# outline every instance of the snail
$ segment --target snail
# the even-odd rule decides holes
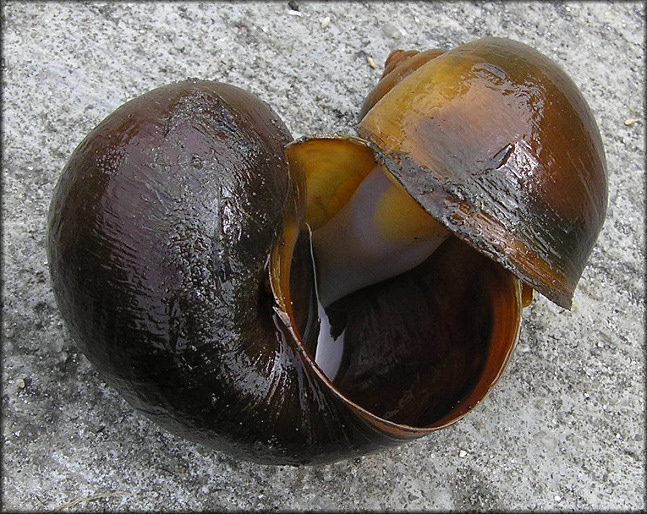
[[[581,93],[554,62],[523,44],[503,39],[482,39],[448,50],[391,53],[382,80],[367,97],[356,129],[358,136],[315,136],[294,140],[276,113],[258,97],[229,84],[193,79],[161,87],[127,102],[98,125],[73,152],[55,188],[48,217],[48,258],[55,297],[70,335],[101,374],[136,409],[176,434],[243,459],[272,464],[317,464],[357,456],[421,437],[460,419],[484,398],[505,368],[518,337],[522,311],[536,291],[566,308],[603,222],[606,206],[606,165],[599,131]]]

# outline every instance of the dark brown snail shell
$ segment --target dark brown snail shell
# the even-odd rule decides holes
[[[75,341],[100,372],[134,407],[175,433],[243,458],[270,463],[296,464],[334,461],[419,437],[462,416],[485,395],[509,354],[518,333],[520,287],[512,275],[457,240],[409,273],[354,294],[343,322],[357,351],[343,377],[353,397],[345,396],[318,368],[301,334],[307,334],[308,312],[312,307],[309,252],[300,230],[305,211],[305,178],[297,168],[289,170],[284,148],[291,136],[278,118],[265,104],[236,87],[203,81],[188,81],[151,91],[129,102],[107,117],[75,150],[56,187],[49,214],[48,255],[53,285],[61,313]],[[397,324],[402,335],[397,352],[388,326]],[[381,366],[385,354],[394,360],[391,368]],[[361,376],[377,368],[363,388]],[[409,401],[403,401],[400,389],[407,391]]]
[[[72,337],[102,374],[137,409],[175,433],[242,458],[273,464],[322,463],[357,455],[419,437],[458,420],[483,399],[505,367],[518,336],[522,305],[528,293],[517,276],[564,305],[590,242],[594,230],[580,227],[591,222],[607,192],[598,170],[574,170],[592,187],[606,190],[586,199],[582,215],[558,211],[559,202],[544,205],[543,186],[538,201],[522,195],[516,209],[530,209],[528,220],[518,211],[485,227],[457,217],[497,213],[479,201],[495,200],[513,186],[489,176],[490,147],[501,142],[495,137],[453,143],[427,128],[449,119],[448,134],[461,138],[483,135],[475,128],[459,130],[465,107],[460,83],[450,87],[447,81],[467,72],[468,82],[503,95],[502,82],[511,88],[511,107],[526,105],[514,96],[515,76],[534,77],[531,66],[539,66],[543,77],[557,78],[576,104],[558,104],[584,119],[566,124],[592,131],[595,126],[581,97],[546,58],[508,41],[490,40],[444,53],[434,51],[416,60],[414,52],[392,58],[386,84],[368,98],[358,132],[366,139],[321,136],[292,143],[288,129],[268,106],[245,91],[220,83],[191,80],[153,90],[125,104],[94,129],[73,153],[54,192],[49,216],[48,255],[54,292]],[[341,368],[332,381],[315,361],[319,324],[310,232],[326,225],[349,201],[366,176],[379,165],[392,174],[420,205],[454,232],[435,252],[411,270],[349,294],[326,307],[333,331],[346,334]],[[539,237],[566,230],[554,227],[555,217],[564,217],[580,246],[574,253],[540,261],[558,272],[573,258],[566,282],[544,288],[546,275],[528,272],[516,246],[511,252],[473,235],[490,226],[502,242],[508,241],[505,231]],[[554,139],[534,143],[504,124],[477,94],[476,113],[515,145],[496,161],[510,178],[521,161],[517,148],[541,146],[540,156],[562,154],[542,149]],[[603,154],[593,133],[587,146],[580,135],[571,135],[576,149],[593,153],[577,157],[578,166],[603,165]],[[484,153],[489,159],[474,174],[495,187],[490,197],[469,188],[476,182],[468,165],[482,162]],[[437,100],[451,90],[460,101],[448,111],[419,95]],[[531,98],[541,102],[560,135],[564,129],[539,92]],[[542,123],[530,124],[533,136],[544,135]],[[440,92],[415,80],[439,82]],[[536,88],[562,99],[548,84]],[[434,134],[425,146],[415,134]],[[523,224],[519,229],[504,225],[512,219]],[[561,186],[560,169],[549,168]],[[400,103],[413,112],[397,113]],[[491,66],[483,54],[494,52]],[[545,241],[526,243],[532,250]],[[467,178],[463,191],[457,179]],[[575,243],[557,249],[571,251]],[[472,81],[468,70],[479,71]],[[403,131],[392,125],[402,120]]]

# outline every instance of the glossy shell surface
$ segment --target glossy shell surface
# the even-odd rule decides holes
[[[302,447],[311,435],[310,419],[303,414],[299,399],[309,397],[306,409],[330,411],[314,386],[297,363],[299,356],[289,349],[273,321],[273,299],[266,271],[271,246],[282,227],[283,209],[292,187],[283,146],[292,139],[281,120],[264,104],[250,94],[232,86],[201,81],[189,81],[154,90],[127,103],[101,123],[76,149],[57,186],[51,206],[48,248],[51,274],[59,306],[73,338],[103,375],[136,407],[154,420],[187,437],[248,458],[294,461],[309,458],[289,446]],[[334,411],[324,423],[336,423]]]
[[[401,79],[393,80],[399,63],[385,77],[389,85],[359,123],[356,132],[374,146],[378,159],[427,211],[460,238],[500,263],[539,292],[563,307],[570,307],[573,293],[603,223],[607,201],[607,184],[605,156],[597,125],[579,89],[554,62],[530,47],[507,39],[488,38],[469,43],[435,56],[412,71],[409,67]],[[401,60],[407,68],[416,57]]]

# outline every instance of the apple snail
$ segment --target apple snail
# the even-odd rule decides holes
[[[133,407],[172,432],[240,458],[275,464],[324,463],[363,454],[419,437],[458,420],[482,400],[503,372],[518,337],[522,310],[535,290],[566,309],[605,218],[607,195],[605,156],[598,128],[580,91],[554,62],[521,43],[489,37],[447,51],[395,52],[388,59],[383,77],[362,108],[357,134],[308,137],[295,141],[277,114],[260,99],[232,85],[195,79],[164,86],[129,101],[101,122],[74,151],[55,188],[48,218],[48,258],[56,300],[71,337],[101,374]]]

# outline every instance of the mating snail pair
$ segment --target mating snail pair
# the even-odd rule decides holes
[[[416,438],[456,421],[482,400],[503,371],[518,336],[522,308],[530,302],[533,288],[566,309],[603,223],[607,199],[606,164],[599,131],[583,96],[564,72],[545,56],[518,42],[488,37],[447,51],[392,52],[383,76],[363,105],[356,136],[314,137],[293,141],[285,125],[267,105],[242,89],[220,83],[190,80],[157,89],[124,104],[94,129],[73,153],[56,187],[49,214],[48,255],[54,289],[61,313],[74,340],[103,375],[134,407],[177,434],[248,460],[281,464],[331,462]]]

